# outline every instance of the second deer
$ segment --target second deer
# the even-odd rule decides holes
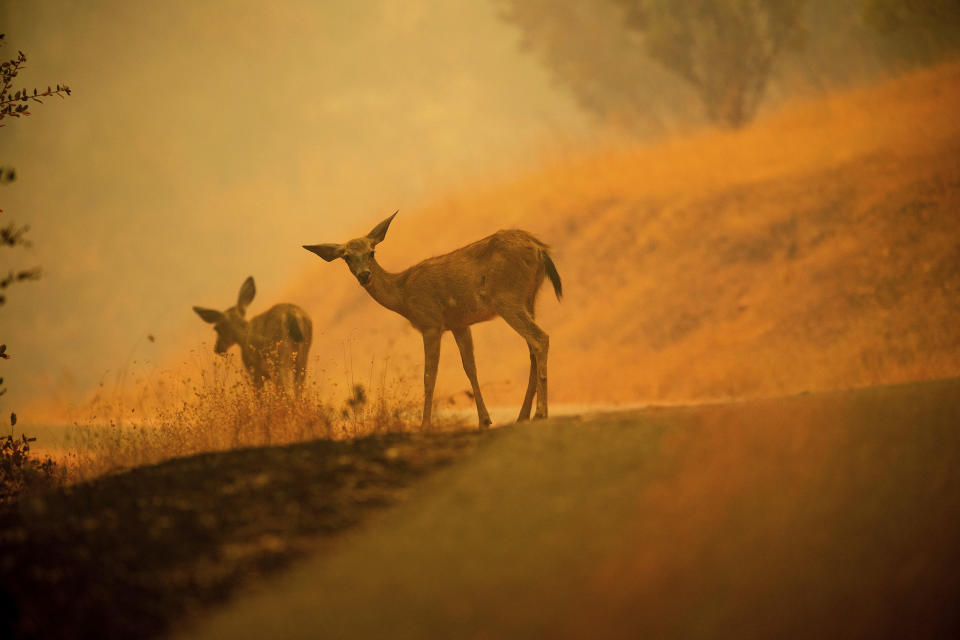
[[[194,306],[193,310],[206,322],[213,324],[218,337],[213,350],[218,354],[224,354],[233,344],[239,344],[243,363],[255,387],[260,389],[267,380],[286,393],[292,392],[298,397],[302,394],[306,372],[308,355],[312,339],[312,323],[305,311],[294,304],[278,304],[247,321],[245,317],[246,308],[254,298],[256,291],[254,279],[248,276],[240,288],[236,305],[222,312],[217,310]]]
[[[481,430],[492,424],[478,384],[470,325],[500,316],[527,341],[531,368],[528,383],[518,421],[529,419],[534,395],[538,401],[534,418],[547,418],[547,360],[550,338],[534,321],[535,300],[545,277],[549,277],[558,300],[562,295],[561,279],[549,253],[548,246],[523,230],[503,230],[445,255],[430,258],[398,273],[386,272],[375,259],[375,248],[384,238],[396,212],[365,236],[340,244],[303,245],[328,262],[342,257],[358,281],[377,302],[407,318],[422,334],[425,354],[423,426],[430,423],[442,333],[452,331],[459,349],[464,369],[472,386]]]

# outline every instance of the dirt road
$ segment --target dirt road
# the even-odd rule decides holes
[[[948,637],[960,637],[960,468],[960,381],[952,380],[714,406],[658,409],[510,427],[475,455],[433,476],[408,501],[217,612],[180,628],[182,638],[327,638]]]

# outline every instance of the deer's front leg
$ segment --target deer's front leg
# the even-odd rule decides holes
[[[422,426],[429,426],[431,419],[432,403],[439,361],[441,338],[442,333],[438,330],[428,330],[423,332],[424,350],[424,401]]]
[[[452,330],[461,355],[462,364],[471,384],[477,408],[480,429],[485,429],[491,425],[491,420],[482,397],[477,375],[471,329],[470,326]]]

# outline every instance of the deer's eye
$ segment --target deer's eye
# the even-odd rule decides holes
[[[374,251],[370,251],[368,255],[369,259],[370,258],[374,257]]]

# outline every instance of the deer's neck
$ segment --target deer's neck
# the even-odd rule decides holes
[[[371,263],[371,278],[365,290],[381,305],[406,317],[405,304],[400,274],[390,273],[384,270],[374,259]]]

